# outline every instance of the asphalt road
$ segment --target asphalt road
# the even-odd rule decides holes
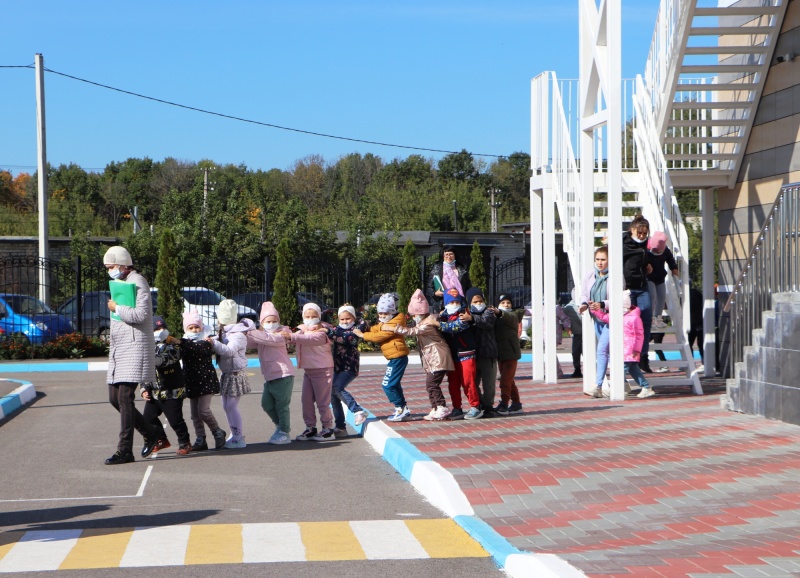
[[[261,377],[257,370],[249,370],[253,392],[240,401],[248,447],[241,450],[196,453],[185,457],[175,456],[175,433],[166,428],[173,447],[155,458],[119,466],[105,466],[103,461],[115,451],[120,417],[107,401],[105,372],[8,374],[3,377],[33,381],[40,396],[34,404],[0,425],[0,549],[21,531],[136,528],[176,525],[246,524],[443,519],[443,514],[423,499],[363,439],[352,437],[324,443],[293,441],[289,446],[269,446],[266,441],[275,429],[260,407]],[[81,570],[80,576],[120,576],[150,574],[177,576],[296,576],[350,576],[354,574],[401,573],[406,576],[503,575],[489,557],[412,560],[366,560],[178,566]],[[300,410],[301,372],[295,380],[292,408],[292,438],[304,430]],[[211,406],[221,424],[226,423],[218,397]],[[141,448],[141,437],[136,433],[135,454]],[[153,467],[142,489],[149,465]],[[184,412],[188,422],[188,403]]]

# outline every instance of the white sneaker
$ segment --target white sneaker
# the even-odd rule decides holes
[[[643,387],[640,392],[636,397],[642,399],[650,397],[655,395],[655,393],[652,388],[653,387]]]
[[[432,408],[428,415],[423,416],[423,419],[427,421],[431,421],[435,420],[436,408]]]
[[[602,384],[601,391],[603,397],[610,397],[611,389],[610,385],[610,381],[606,378],[605,378]]]
[[[451,411],[448,407],[443,406],[439,406],[434,410],[432,419],[435,421],[439,421],[445,419],[450,415]]]
[[[367,419],[368,415],[366,411],[367,410],[363,410],[356,412],[354,415],[354,421],[355,425],[360,425],[364,423]]]
[[[395,408],[395,413],[386,420],[393,422],[398,422],[407,421],[410,417],[410,410],[405,406],[401,408]]]
[[[289,434],[278,429],[270,438],[268,441],[269,444],[278,445],[288,444],[292,442],[291,441]]]
[[[696,370],[697,372],[702,373],[705,371],[704,365],[700,365]]]
[[[662,320],[660,316],[655,318],[654,318],[652,322],[652,327],[658,328],[659,329],[663,329],[669,326]]]
[[[322,428],[316,435],[311,438],[315,441],[322,442],[332,441],[336,439],[333,428]]]
[[[625,388],[625,393],[627,394],[631,392],[632,386],[636,384],[634,380],[629,378],[630,379],[626,379]]]
[[[240,449],[246,447],[245,437],[243,436],[238,440],[231,438],[226,441],[224,447],[228,449]]]
[[[666,367],[660,367],[653,372],[656,373],[666,373],[670,372],[670,368]]]

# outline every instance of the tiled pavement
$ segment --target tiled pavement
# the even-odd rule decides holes
[[[579,382],[565,379],[554,385],[531,382],[529,364],[522,364],[517,377],[525,412],[520,415],[479,420],[430,423],[420,419],[429,409],[420,366],[409,366],[402,383],[416,421],[392,425],[401,435],[452,473],[478,515],[520,550],[557,554],[590,576],[689,576],[700,578],[715,576],[800,576],[800,427],[720,410],[724,380],[704,380],[705,396],[695,396],[680,388],[657,388],[659,394],[649,399],[620,402],[590,399],[582,394]],[[380,417],[392,410],[380,387],[382,368],[365,367],[349,389],[362,404]]]

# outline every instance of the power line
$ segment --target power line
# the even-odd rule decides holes
[[[460,151],[455,151],[390,143],[330,134],[284,126],[255,120],[203,109],[166,100],[118,88],[50,69],[44,68],[46,72],[61,76],[99,87],[148,100],[201,113],[246,123],[313,136],[388,147],[419,151],[452,154],[459,154]],[[508,155],[502,155],[470,152],[473,156],[499,158],[503,158]],[[0,66],[0,68],[31,68],[32,64],[28,66]]]

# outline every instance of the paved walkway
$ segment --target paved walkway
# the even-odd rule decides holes
[[[655,388],[659,394],[649,399],[620,402],[590,399],[582,394],[579,381],[564,380],[555,385],[531,382],[529,363],[519,368],[518,381],[525,412],[520,415],[479,420],[430,423],[420,419],[429,410],[422,369],[410,365],[402,384],[416,421],[392,425],[402,436],[452,473],[479,516],[519,549],[540,553],[555,553],[591,576],[695,576],[800,576],[800,427],[719,409],[724,380],[704,380],[705,396],[688,395],[686,388]],[[381,368],[367,367],[349,388],[360,402],[378,416],[388,415],[391,408],[380,388]]]

